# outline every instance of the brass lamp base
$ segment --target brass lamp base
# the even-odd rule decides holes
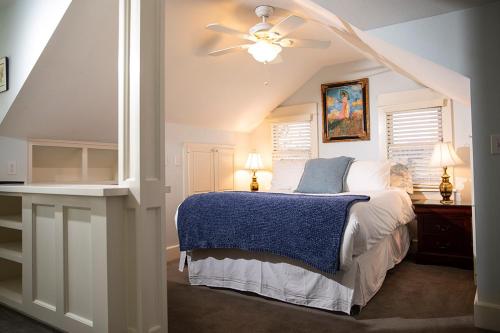
[[[255,169],[253,172],[252,181],[250,185],[250,189],[253,193],[254,192],[259,190],[259,185],[257,181],[256,173]]]
[[[449,181],[450,176],[447,173],[447,167],[443,167],[444,172],[442,176],[442,181],[439,187],[440,193],[443,199],[440,202],[443,204],[451,204],[454,202],[450,198],[453,192],[453,186]]]

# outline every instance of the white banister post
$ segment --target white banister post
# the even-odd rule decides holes
[[[119,81],[119,183],[130,188],[128,201],[126,243],[127,253],[124,253],[127,270],[127,331],[140,333],[167,332],[167,295],[165,239],[165,215],[164,126],[163,79],[164,57],[164,0],[120,0],[119,53],[118,77]]]

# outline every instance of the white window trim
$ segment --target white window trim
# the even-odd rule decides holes
[[[453,113],[451,100],[440,94],[428,88],[378,95],[379,128],[380,138],[380,151],[385,160],[387,157],[387,142],[386,113],[391,112],[424,109],[441,107],[442,111],[442,133],[444,142],[454,142],[453,123]],[[419,187],[418,192],[431,192],[440,191],[436,188],[427,188]],[[452,182],[454,182],[454,170],[451,166],[448,170]]]
[[[318,121],[318,103],[307,103],[303,104],[280,107],[276,108],[266,119],[269,127],[269,131],[272,133],[272,127],[273,123],[302,122],[307,121],[311,121],[311,158],[317,158],[319,155]],[[271,135],[271,141],[272,139],[272,134]],[[272,141],[271,146],[272,148]]]

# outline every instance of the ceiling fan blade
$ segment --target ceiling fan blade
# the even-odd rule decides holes
[[[286,36],[292,32],[293,31],[297,29],[306,22],[303,18],[293,15],[291,15],[284,19],[273,27],[270,31],[272,33],[277,33],[282,38]]]
[[[214,51],[208,53],[208,55],[213,56],[219,56],[230,53],[246,50],[252,45],[250,44],[246,44],[242,45],[239,45],[226,48]]]
[[[240,38],[243,39],[254,41],[254,37],[246,33],[221,25],[217,23],[213,23],[206,26],[207,29],[216,32],[223,33],[235,36]]]
[[[302,48],[309,48],[324,49],[328,48],[331,44],[331,41],[324,41],[305,39],[299,39],[287,38],[279,41],[278,44],[283,47]]]

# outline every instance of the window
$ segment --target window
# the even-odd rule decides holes
[[[441,107],[389,112],[386,113],[387,139],[387,157],[392,160],[401,162],[407,164],[412,172],[414,186],[417,188],[436,188],[439,184],[441,180],[442,169],[431,167],[429,165],[435,143],[443,141],[443,113]]]
[[[272,150],[273,160],[286,159],[310,159],[312,156],[312,121],[298,121],[296,122],[280,122],[272,124]]]

